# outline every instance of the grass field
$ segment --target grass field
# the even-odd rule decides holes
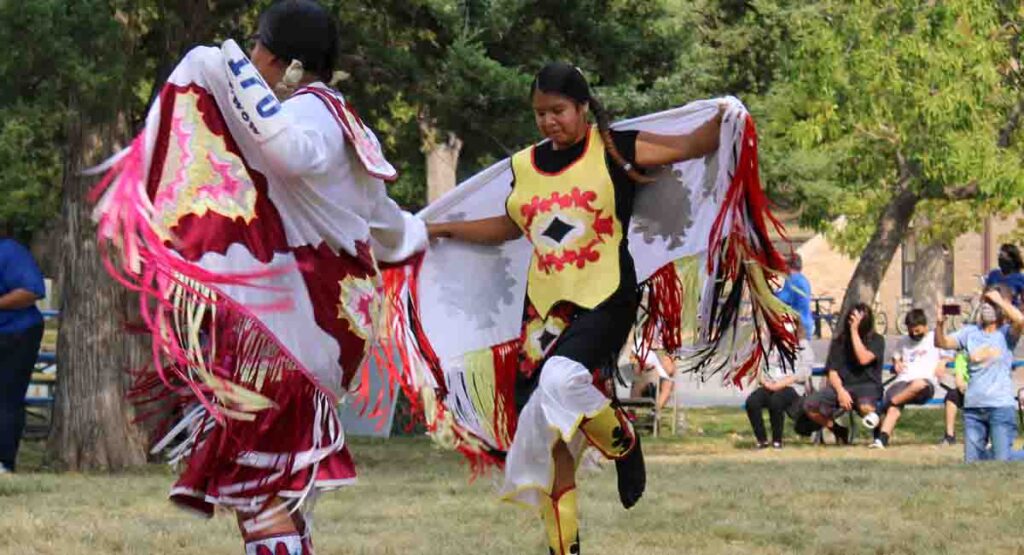
[[[793,439],[782,452],[754,451],[745,418],[738,410],[688,410],[688,432],[680,438],[645,441],[649,476],[648,493],[638,506],[627,513],[618,506],[613,468],[582,475],[583,554],[769,554],[812,553],[816,555],[974,553],[981,554],[1024,553],[1024,493],[1020,467],[1009,464],[962,465],[960,447],[942,448],[932,445],[941,433],[940,410],[911,411],[889,450],[879,452],[864,447],[813,446]],[[439,450],[424,438],[400,438],[389,441],[352,440],[351,446],[360,466],[361,484],[323,498],[317,508],[318,555],[357,554],[461,554],[514,555],[547,553],[539,521],[531,512],[496,501],[491,476],[467,484],[467,474],[457,455]],[[0,476],[0,554],[241,554],[232,518],[197,519],[172,508],[163,498],[174,475],[159,465],[138,473],[116,476],[58,475],[45,471],[37,443],[24,450],[21,475]]]

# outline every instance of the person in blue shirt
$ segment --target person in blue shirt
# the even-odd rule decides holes
[[[1014,244],[1002,244],[998,256],[998,269],[993,269],[986,277],[985,286],[990,287],[1002,284],[1010,288],[1012,292],[1012,303],[1019,308],[1024,306],[1024,274],[1021,273],[1024,268],[1024,264],[1020,250]]]
[[[43,318],[35,302],[45,296],[44,279],[34,259],[26,248],[12,239],[0,237],[0,473],[12,472],[15,468],[17,452],[25,424],[25,397],[43,335]]]
[[[776,296],[799,314],[807,339],[811,339],[814,329],[814,321],[811,309],[811,286],[808,280],[802,273],[802,258],[794,252],[789,262],[790,273]]]
[[[1024,327],[1024,315],[1009,300],[1011,292],[1004,284],[986,288],[976,324],[966,326],[952,336],[947,336],[944,331],[944,319],[940,309],[935,334],[935,346],[942,349],[961,350],[967,353],[969,380],[964,394],[963,411],[965,438],[965,462],[984,460],[1020,460],[1024,454],[1011,450],[1019,427],[1016,416],[1018,403],[1012,378],[1013,349]]]

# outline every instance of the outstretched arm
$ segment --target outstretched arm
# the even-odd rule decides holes
[[[938,349],[955,350],[959,348],[959,342],[953,337],[946,335],[944,327],[945,325],[945,316],[942,314],[941,307],[939,307],[934,334],[934,344]]]
[[[506,215],[469,221],[427,223],[427,231],[430,238],[450,238],[472,243],[487,245],[499,245],[507,241],[517,239],[522,236],[522,230]]]
[[[718,149],[721,124],[724,108],[722,104],[717,115],[690,133],[679,135],[664,135],[647,132],[639,132],[636,141],[636,163],[641,166],[648,167],[658,166],[680,162],[708,155]]]

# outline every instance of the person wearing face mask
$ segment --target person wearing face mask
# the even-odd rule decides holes
[[[963,416],[965,436],[964,459],[968,463],[983,460],[1011,460],[1021,458],[1011,450],[1018,430],[1016,417],[1017,403],[1012,376],[1013,349],[1024,327],[1024,314],[1009,301],[1011,290],[1001,285],[985,289],[977,323],[966,326],[950,337],[944,332],[945,323],[940,309],[935,334],[935,346],[941,349],[962,350],[967,353],[969,378],[964,395]]]
[[[997,285],[1006,285],[1013,294],[1009,297],[1015,306],[1021,308],[1024,301],[1024,274],[1021,273],[1024,268],[1024,264],[1020,251],[1016,245],[1006,243],[1001,245],[998,255],[998,268],[991,271],[986,277],[985,286],[989,287]]]
[[[885,392],[880,412],[883,416],[878,436],[870,446],[872,448],[886,448],[904,406],[908,404],[925,404],[934,396],[938,378],[944,375],[946,361],[951,359],[935,347],[933,334],[929,331],[927,316],[922,309],[912,309],[904,319],[909,334],[902,339],[893,357],[893,366],[897,377]]]
[[[312,555],[310,519],[313,502],[321,493],[354,484],[357,475],[336,408],[342,398],[362,395],[352,383],[368,383],[363,364],[380,327],[383,281],[377,261],[399,264],[427,247],[426,226],[387,197],[384,181],[397,177],[372,131],[363,124],[341,93],[329,87],[340,39],[330,13],[315,0],[277,0],[261,13],[248,55],[231,39],[216,47],[193,47],[176,67],[151,108],[143,132],[114,164],[97,207],[100,239],[117,277],[142,295],[141,310],[153,343],[153,364],[138,373],[133,399],[160,400],[181,408],[153,451],[165,451],[183,469],[169,496],[179,506],[210,518],[219,507],[235,514],[246,554]]]
[[[873,428],[878,424],[878,418],[874,408],[882,395],[882,371],[885,349],[885,339],[874,331],[873,311],[866,303],[859,303],[849,311],[843,331],[832,341],[826,361],[827,385],[807,398],[803,406],[807,417],[822,426],[831,430],[840,444],[849,444],[849,429],[836,423],[835,418],[840,409],[847,411],[855,410],[865,418],[865,424]]]

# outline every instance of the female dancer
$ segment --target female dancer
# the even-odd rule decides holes
[[[218,505],[236,511],[247,555],[312,553],[308,509],[317,493],[353,483],[356,475],[335,407],[362,365],[376,329],[381,283],[376,261],[401,262],[426,247],[426,227],[389,200],[381,180],[396,177],[374,137],[339,93],[328,88],[338,45],[337,28],[326,10],[313,0],[281,0],[262,13],[249,57],[231,40],[219,48],[196,48],[178,65],[150,113],[145,130],[111,173],[99,208],[101,237],[115,243],[123,257],[114,274],[142,294],[142,314],[153,336],[155,368],[139,374],[136,400],[173,399],[182,418],[157,448],[182,440],[170,452],[186,465],[170,496],[178,504],[210,517]]]
[[[551,554],[579,553],[575,469],[583,449],[589,444],[616,462],[621,503],[629,509],[643,494],[646,478],[639,441],[628,420],[593,383],[591,372],[615,359],[626,341],[638,307],[637,279],[626,239],[637,185],[648,181],[639,168],[665,165],[706,155],[718,148],[721,114],[689,134],[673,136],[631,131],[611,131],[606,113],[578,68],[562,63],[545,65],[532,83],[531,98],[538,131],[549,140],[512,156],[513,188],[506,201],[507,215],[482,220],[428,224],[429,235],[493,246],[525,235],[534,248],[527,283],[523,346],[516,398],[525,400],[506,461],[503,497],[539,507],[547,530]],[[596,128],[587,121],[591,110],[597,119]]]

